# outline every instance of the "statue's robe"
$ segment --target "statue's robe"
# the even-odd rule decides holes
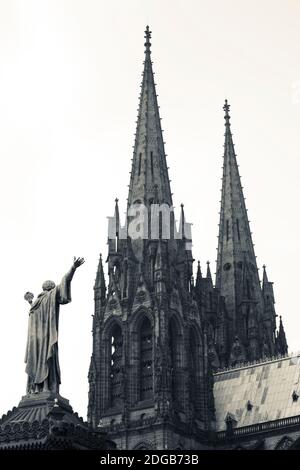
[[[26,368],[26,372],[28,375],[28,387],[27,392],[33,391],[34,387],[38,386],[40,391],[47,382],[47,388],[58,393],[58,387],[61,382],[60,377],[60,370],[58,358],[58,336],[59,308],[60,304],[66,304],[71,302],[71,282],[70,277],[67,273],[63,278],[60,284],[56,286],[50,291],[43,291],[32,304],[29,315],[28,330],[28,335],[25,358]]]

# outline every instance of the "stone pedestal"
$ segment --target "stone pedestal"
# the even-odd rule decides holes
[[[93,450],[115,449],[115,444],[107,439],[105,434],[91,429],[86,422],[75,413],[69,403],[69,401],[58,394],[54,394],[50,392],[42,392],[37,394],[32,394],[24,396],[18,406],[14,408],[1,418],[0,423],[0,450],[9,449],[79,449]]]

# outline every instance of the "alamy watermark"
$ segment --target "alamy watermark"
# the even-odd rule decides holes
[[[149,208],[145,205],[140,203],[129,206],[125,223],[122,227],[119,217],[115,213],[113,217],[108,217],[108,238],[112,240],[116,240],[116,236],[120,239],[126,239],[129,237],[133,240],[143,239],[154,240],[162,239],[167,240],[172,239],[179,240],[181,239],[186,241],[186,249],[191,251],[191,223],[186,222],[182,211],[177,230],[177,224],[175,220],[174,208],[165,204],[152,204]]]

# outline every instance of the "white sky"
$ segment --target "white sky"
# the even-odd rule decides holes
[[[142,68],[144,44],[143,32],[148,22],[153,33],[152,52],[175,205],[184,202],[188,221],[193,223],[193,255],[204,264],[209,258],[215,267],[224,132],[223,103],[226,96],[231,104],[232,128],[248,207],[259,266],[266,263],[270,280],[274,281],[278,314],[283,314],[290,351],[300,350],[298,298],[299,235],[300,225],[298,217],[299,189],[300,67],[299,55],[300,33],[300,3],[296,0],[201,0],[128,0],[124,1],[90,0],[0,0],[0,245],[1,249],[0,280],[2,295],[0,326],[1,414],[18,404],[26,386],[24,356],[27,330],[28,306],[23,297],[27,290],[39,294],[43,280],[52,279],[57,282],[71,265],[73,256],[85,256],[86,262],[74,276],[72,304],[61,307],[59,344],[62,375],[61,394],[69,399],[74,409],[86,418],[87,398],[87,376],[92,343],[93,285],[100,251],[106,256],[107,216],[113,215],[114,199],[119,196],[121,212],[125,210]]]

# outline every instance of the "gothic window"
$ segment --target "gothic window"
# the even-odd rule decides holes
[[[142,323],[140,329],[140,400],[145,400],[153,397],[153,336],[151,324],[148,318],[145,318]]]
[[[122,333],[121,329],[119,325],[115,325],[112,331],[111,338],[111,350],[110,373],[110,398],[111,406],[114,407],[120,405],[122,397],[122,352],[123,344]]]
[[[229,220],[227,220],[226,223],[226,239],[228,242],[229,238]]]
[[[196,388],[196,349],[195,336],[193,330],[190,330],[189,347],[189,364],[190,382],[189,386],[190,390],[189,391],[191,403],[195,403],[196,401],[196,397],[197,393]]]
[[[181,356],[180,358],[181,350],[181,339],[178,333],[178,328],[175,322],[171,320],[169,324],[169,330],[168,359],[170,382],[171,390],[173,401],[178,405],[181,400],[181,391],[180,370]]]
[[[150,154],[151,162],[151,171],[152,177],[154,172],[153,169],[153,153],[151,150]]]
[[[239,221],[240,220],[236,219],[236,223],[237,229],[238,240],[240,241],[240,234]]]
[[[128,264],[127,260],[125,260],[124,264],[123,273],[124,271],[123,288],[123,297],[127,297],[127,290],[128,278],[127,280],[128,272]]]
[[[203,385],[203,369],[202,365],[203,357],[203,352],[199,340],[198,336],[194,328],[190,328],[189,335],[189,352],[188,356],[189,372],[189,389],[190,403],[194,406],[195,414],[199,416],[202,410],[203,390],[201,384]]]
[[[141,165],[142,153],[140,153],[139,156],[139,163],[138,170],[138,174],[140,177],[141,169]]]

